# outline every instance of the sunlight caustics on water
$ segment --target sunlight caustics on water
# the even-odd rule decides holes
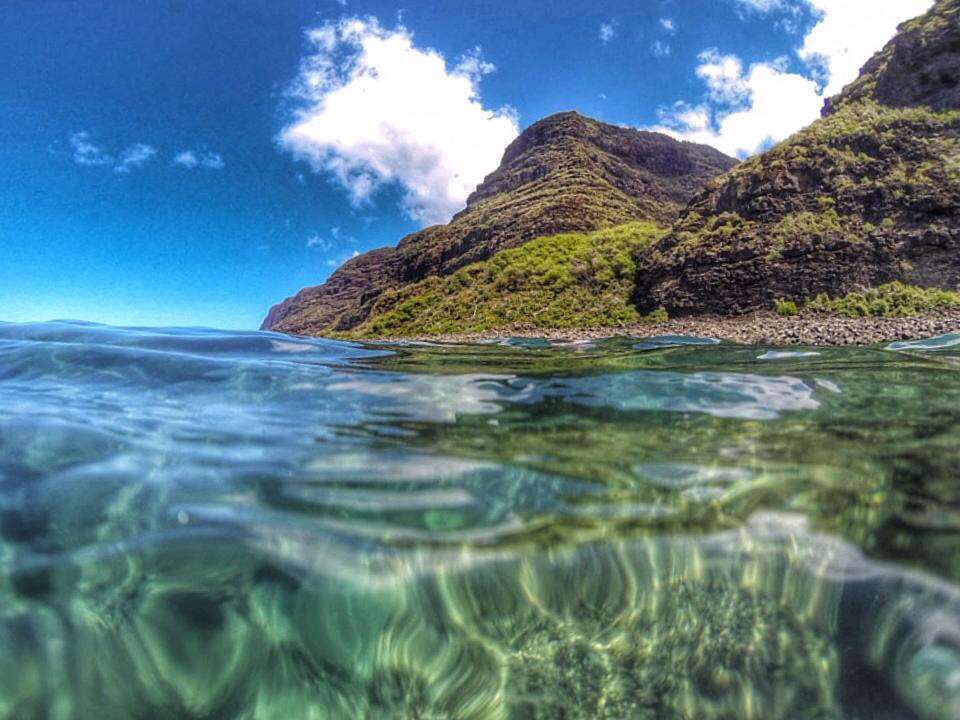
[[[0,718],[198,718],[408,718],[865,719],[956,720],[960,706],[960,335],[860,349],[748,347],[694,338],[625,339],[583,344],[513,341],[466,346],[352,344],[277,335],[182,329],[134,330],[78,323],[0,324]]]

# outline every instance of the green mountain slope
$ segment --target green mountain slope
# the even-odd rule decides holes
[[[633,289],[634,253],[661,236],[665,228],[649,221],[638,221],[607,229],[584,233],[568,233],[534,239],[518,247],[501,251],[486,260],[468,265],[447,276],[436,276],[383,293],[373,306],[369,318],[349,332],[353,336],[401,336],[479,331],[495,328],[555,328],[617,325],[638,320],[637,312],[629,302]]]

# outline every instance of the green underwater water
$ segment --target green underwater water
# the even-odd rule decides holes
[[[700,338],[625,339],[579,344],[515,341],[474,345],[368,345],[197,329],[123,329],[79,323],[0,324],[0,718],[273,718],[638,719],[957,719],[960,706],[960,335],[868,348],[769,348],[723,344]]]

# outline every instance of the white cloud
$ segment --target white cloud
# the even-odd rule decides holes
[[[660,18],[659,22],[662,29],[669,33],[674,33],[676,30],[676,25],[675,21],[671,18]]]
[[[300,73],[290,93],[300,104],[294,120],[278,134],[278,145],[310,164],[315,171],[330,174],[346,190],[353,204],[362,205],[385,183],[398,183],[404,190],[403,208],[409,216],[426,224],[447,221],[487,173],[495,169],[507,144],[517,136],[517,119],[511,109],[488,110],[479,98],[479,80],[494,67],[483,61],[478,49],[469,52],[452,69],[437,51],[415,47],[411,33],[402,26],[394,30],[383,29],[375,19],[348,18],[316,28],[307,34],[316,52],[302,61]]]
[[[742,63],[739,58],[733,55],[722,55],[715,49],[708,49],[699,55],[700,64],[696,70],[696,74],[706,83],[710,99],[716,102],[731,104],[735,104],[748,100],[750,93],[750,89],[747,80],[744,76]]]
[[[746,104],[740,108],[720,113],[707,103],[693,107],[685,105],[675,106],[666,117],[675,134],[685,139],[712,145],[729,154],[744,156],[757,151],[797,131],[818,116],[822,102],[815,82],[800,75],[783,72],[773,64],[759,63],[752,66],[748,73],[740,77],[745,89]]]
[[[811,0],[734,0],[738,10],[738,14],[743,20],[749,16],[764,15],[775,11],[780,16],[774,24],[774,28],[790,34],[795,34],[799,32],[805,11],[811,10]]]
[[[665,57],[670,55],[672,51],[672,48],[670,44],[657,40],[651,44],[651,52],[657,57]]]
[[[173,162],[188,168],[192,168],[198,165],[199,161],[194,152],[189,150],[187,151],[182,151],[174,157]]]
[[[328,250],[332,248],[332,242],[328,239],[317,235],[313,235],[307,239],[305,244],[307,248],[323,251]]]
[[[461,56],[458,63],[454,69],[455,74],[462,75],[473,78],[479,78],[483,75],[489,74],[495,71],[495,65],[484,60],[481,47],[477,46]]]
[[[675,104],[672,114],[678,123],[689,132],[696,133],[709,132],[711,123],[711,113],[707,106],[701,105],[692,107],[681,102]]]
[[[137,143],[126,148],[121,155],[119,162],[115,165],[114,170],[119,173],[128,173],[133,169],[141,166],[155,157],[156,153],[156,149],[148,145],[141,143]]]
[[[358,241],[353,235],[346,233],[338,226],[331,226],[326,234],[315,233],[308,237],[305,243],[306,248],[321,252],[326,252],[338,247],[343,248],[344,246],[357,245]],[[341,255],[339,259],[334,260],[334,264],[340,264],[350,257],[355,256],[360,253],[354,252],[354,255],[346,256]]]
[[[73,148],[73,159],[77,164],[84,165],[111,165],[115,162],[113,156],[106,152],[98,145],[93,142],[89,133],[85,131],[80,131],[71,136],[70,143]]]
[[[803,45],[798,52],[799,56],[807,62],[822,64],[829,80],[824,91],[826,97],[837,93],[847,84],[856,78],[862,65],[893,36],[899,23],[922,14],[933,4],[933,0],[900,0],[879,2],[875,0],[806,0],[820,16],[819,21],[805,37]]]
[[[742,7],[754,11],[765,13],[777,9],[783,8],[785,4],[784,0],[735,0]]]
[[[201,160],[201,164],[205,167],[212,169],[222,169],[225,164],[222,158],[222,156],[216,153],[208,152],[203,157]]]
[[[221,155],[216,153],[190,150],[185,150],[177,154],[173,159],[174,163],[190,169],[200,166],[212,169],[221,169],[225,166]]]
[[[795,53],[804,64],[804,72],[789,72],[787,59],[779,58],[753,64],[745,70],[739,58],[710,49],[701,54],[697,74],[706,83],[707,91],[704,103],[693,105],[681,102],[661,112],[662,123],[657,129],[688,140],[710,144],[729,154],[745,155],[753,153],[792,134],[817,118],[825,100],[857,77],[860,67],[893,36],[898,23],[921,14],[932,5],[933,0],[899,0],[895,3],[872,0],[803,0],[819,15],[817,21]],[[760,12],[788,6],[778,0],[737,0],[741,4]]]
[[[69,141],[73,151],[72,158],[76,164],[87,166],[112,166],[116,172],[125,174],[153,159],[157,153],[156,149],[143,143],[136,143],[127,147],[117,156],[94,141],[89,132],[81,131],[72,135]]]
[[[617,31],[615,21],[600,24],[599,35],[601,43],[606,44],[616,37]]]

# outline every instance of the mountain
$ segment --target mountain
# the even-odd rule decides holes
[[[827,103],[820,119],[796,135],[712,181],[696,196],[663,239],[637,250],[634,301],[641,312],[663,307],[671,316],[709,313],[732,314],[771,308],[785,299],[801,306],[822,293],[834,298],[893,282],[928,287],[956,289],[960,283],[960,0],[939,0],[926,15],[902,25],[897,35],[863,67],[860,77]]]
[[[730,315],[773,308],[788,314],[807,304],[849,314],[903,312],[960,299],[953,291],[960,287],[960,0],[938,0],[926,15],[902,25],[894,38],[864,66],[858,79],[826,103],[821,118],[789,139],[739,164],[709,147],[679,142],[663,135],[611,126],[568,111],[531,125],[507,148],[499,168],[487,177],[451,222],[407,235],[396,247],[374,250],[345,263],[322,285],[305,289],[271,309],[262,327],[300,334],[411,335],[518,327],[565,327],[626,324],[645,316]]]
[[[706,181],[733,166],[735,161],[710,147],[677,141],[659,133],[627,129],[593,120],[570,111],[548,117],[527,128],[506,150],[500,165],[468,199],[466,207],[447,224],[430,227],[404,237],[395,248],[376,249],[346,262],[321,285],[305,289],[270,309],[262,328],[311,335],[356,329],[361,324],[371,333],[377,315],[393,311],[397,303],[423,293],[410,293],[410,288],[428,282],[436,289],[439,280],[532,240],[562,235],[562,254],[571,252],[569,233],[585,233],[638,221],[648,223],[636,229],[644,244],[652,240],[650,225],[667,226]],[[633,264],[628,252],[617,266],[619,274],[629,270],[628,289],[617,291],[624,308],[632,287]],[[514,272],[509,290],[516,293],[526,288]],[[587,242],[588,249],[603,243],[595,238]],[[408,322],[410,332],[423,330]],[[548,239],[541,246],[557,249]]]

